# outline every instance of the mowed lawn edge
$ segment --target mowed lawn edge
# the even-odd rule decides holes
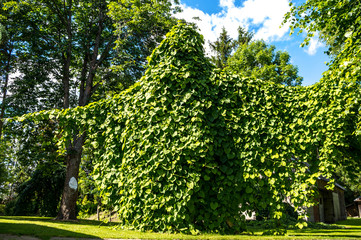
[[[116,223],[107,223],[91,220],[80,220],[77,222],[66,222],[56,221],[51,218],[41,217],[28,217],[0,216],[0,234],[21,235],[31,236],[46,240],[56,237],[66,237],[78,239],[90,238],[95,239],[185,239],[361,239],[361,219],[350,219],[338,222],[336,226],[342,226],[345,228],[323,229],[314,229],[310,228],[294,230],[288,230],[286,236],[260,236],[265,229],[256,228],[252,228],[254,235],[247,233],[242,233],[238,235],[204,234],[197,235],[175,234],[163,233],[143,232],[123,229]]]

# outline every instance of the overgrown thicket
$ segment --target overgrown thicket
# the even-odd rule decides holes
[[[149,59],[148,69],[142,79],[132,87],[111,99],[92,103],[87,106],[61,111],[39,112],[26,117],[35,119],[46,118],[57,119],[62,130],[59,145],[63,150],[74,133],[87,133],[86,149],[94,154],[94,171],[93,176],[105,202],[114,206],[123,224],[140,230],[197,232],[202,231],[241,231],[243,221],[240,211],[268,209],[274,219],[282,218],[283,202],[288,196],[296,208],[312,204],[316,178],[322,176],[329,177],[338,164],[351,166],[355,163],[349,154],[349,140],[355,131],[360,103],[359,84],[340,80],[336,82],[325,79],[311,87],[289,87],[267,81],[250,78],[242,78],[235,74],[213,68],[203,51],[203,38],[190,26],[179,22],[153,52]]]

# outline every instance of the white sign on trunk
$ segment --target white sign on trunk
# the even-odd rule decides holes
[[[76,190],[78,185],[77,182],[77,180],[73,177],[72,177],[69,182],[69,187],[72,189]]]

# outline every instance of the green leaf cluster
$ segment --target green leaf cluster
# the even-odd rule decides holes
[[[297,209],[314,203],[316,179],[321,176],[329,177],[338,164],[351,166],[356,163],[347,154],[349,149],[348,140],[355,133],[360,107],[360,88],[356,83],[345,80],[336,83],[326,78],[319,83],[309,87],[291,87],[260,79],[248,78],[215,69],[203,53],[203,37],[190,26],[180,22],[169,33],[148,59],[148,69],[140,81],[127,90],[110,99],[92,103],[87,106],[56,112],[39,114],[56,117],[61,128],[59,145],[65,147],[74,134],[86,132],[87,140],[84,147],[94,154],[94,178],[103,200],[115,207],[123,224],[136,229],[146,230],[196,233],[200,231],[241,231],[244,223],[243,211],[268,209],[273,219],[282,219],[284,200],[289,199]]]

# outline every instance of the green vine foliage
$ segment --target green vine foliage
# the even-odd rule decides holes
[[[273,219],[282,219],[284,202],[287,198],[298,208],[311,205],[314,200],[316,179],[321,176],[329,177],[338,164],[351,166],[356,162],[346,154],[349,150],[348,139],[355,133],[360,104],[359,88],[357,84],[345,81],[337,82],[325,79],[310,87],[290,87],[268,81],[250,78],[242,78],[235,74],[213,68],[204,54],[202,36],[190,26],[179,22],[150,56],[147,71],[140,81],[129,89],[110,99],[92,103],[85,107],[56,111],[36,113],[26,118],[57,118],[61,129],[59,145],[65,152],[67,142],[78,132],[86,131],[88,137],[84,147],[95,155],[93,176],[106,204],[112,204],[119,213],[122,224],[137,229],[146,230],[195,233],[199,231],[228,232],[238,232],[243,229],[244,217],[239,213],[249,210],[269,210]]]

